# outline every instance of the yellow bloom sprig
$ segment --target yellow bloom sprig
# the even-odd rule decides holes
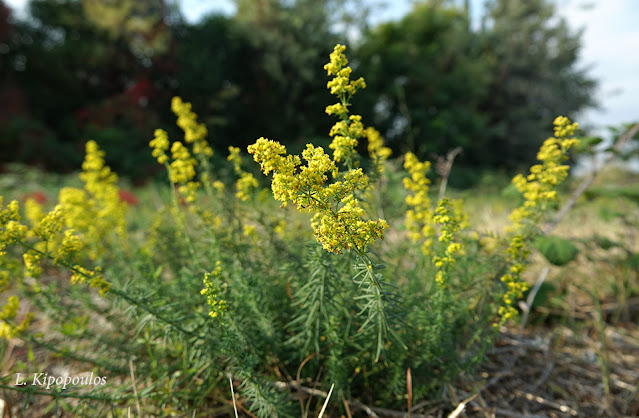
[[[184,141],[187,145],[192,144],[192,154],[197,160],[201,168],[199,175],[200,182],[205,185],[206,192],[212,197],[212,191],[210,183],[210,177],[211,167],[209,160],[214,154],[213,150],[210,146],[206,139],[208,132],[205,124],[197,122],[197,114],[193,112],[191,103],[187,102],[183,102],[181,98],[176,96],[172,99],[171,108],[175,115],[178,116],[177,124],[184,132]],[[197,188],[193,185],[187,187],[191,189]]]
[[[174,160],[169,164],[169,168],[168,172],[171,183],[175,185],[179,185],[178,189],[179,193],[183,196],[186,202],[191,203],[195,202],[200,183],[196,181],[192,181],[196,174],[197,161],[192,157],[188,149],[180,141],[174,141],[171,147],[172,159]]]
[[[409,238],[414,242],[424,239],[421,247],[422,251],[425,255],[430,255],[434,241],[435,231],[431,201],[428,195],[430,181],[425,174],[430,170],[430,161],[420,162],[415,155],[409,152],[405,156],[405,160],[404,167],[411,176],[403,178],[403,185],[410,192],[406,199],[406,203],[409,207],[406,213],[406,227],[409,232]]]
[[[503,298],[503,304],[499,310],[499,314],[503,321],[513,316],[516,312],[514,305],[515,301],[523,296],[523,292],[527,290],[528,284],[521,280],[521,275],[524,271],[530,251],[526,243],[529,238],[536,233],[535,227],[541,220],[544,214],[551,204],[558,199],[556,187],[567,177],[569,166],[562,164],[567,158],[567,153],[571,147],[577,145],[579,141],[573,136],[578,127],[578,123],[571,123],[567,117],[559,116],[554,121],[554,137],[547,138],[536,157],[541,163],[531,167],[529,175],[525,177],[519,174],[512,180],[525,199],[523,204],[512,212],[510,216],[512,224],[508,229],[512,236],[508,249],[509,258],[511,266],[510,271],[502,276],[501,280],[507,288]]]
[[[251,193],[258,187],[258,183],[253,174],[245,171],[241,169],[242,158],[240,154],[241,150],[237,147],[229,146],[229,155],[226,160],[233,162],[232,163],[236,174],[240,176],[236,183],[236,197],[242,201],[246,201],[249,200]]]
[[[23,251],[24,273],[27,277],[38,278],[42,272],[41,264],[43,259],[47,258],[52,260],[54,264],[62,264],[77,273],[82,268],[82,272],[91,275],[90,285],[97,288],[103,295],[109,288],[109,284],[99,273],[99,267],[92,271],[70,264],[73,260],[75,254],[83,248],[83,244],[80,238],[73,229],[63,229],[66,218],[62,205],[58,205],[51,211],[45,215],[40,206],[37,210],[33,206],[29,209],[42,215],[40,221],[35,221],[39,216],[31,218],[32,228],[21,223],[18,201],[13,200],[6,208],[2,208],[2,199],[0,195],[0,250],[4,249],[10,245],[20,246]],[[0,338],[12,338],[27,329],[33,314],[28,314],[18,326],[10,323],[17,315],[19,307],[19,298],[12,295],[0,312]],[[9,276],[6,271],[0,271],[0,291],[6,290],[9,286]],[[38,290],[40,286],[36,283],[33,289]],[[72,276],[72,283],[79,282]],[[0,256],[4,257],[5,253],[0,251]]]
[[[222,271],[221,262],[217,260],[216,266],[212,273],[206,273],[203,280],[204,286],[200,293],[206,297],[209,308],[209,315],[213,318],[222,317],[226,309],[226,300],[221,299],[220,295],[226,288],[226,283],[223,283],[220,276]]]
[[[84,189],[66,187],[60,190],[59,196],[60,208],[66,227],[74,229],[88,249],[90,258],[95,259],[104,252],[108,243],[113,242],[113,232],[122,241],[126,234],[126,204],[120,200],[116,174],[111,171],[104,161],[104,152],[100,150],[95,141],[88,141],[86,145],[86,154],[82,172],[80,176],[84,183]],[[50,216],[46,222],[56,222],[56,210]]]
[[[159,164],[164,164],[168,162],[169,158],[166,154],[170,147],[170,143],[167,132],[161,129],[156,129],[154,133],[154,139],[150,141],[149,145],[153,149],[152,154],[157,160]]]
[[[183,102],[181,98],[176,96],[172,99],[171,108],[175,115],[178,116],[177,124],[185,133],[184,137],[185,143],[193,145],[193,154],[197,156],[201,155],[207,158],[213,157],[214,152],[206,140],[208,133],[206,126],[197,122],[197,115],[191,109],[191,103]]]
[[[323,67],[329,75],[334,77],[327,83],[327,87],[333,95],[337,96],[340,101],[335,104],[327,106],[326,113],[330,115],[336,115],[340,120],[330,129],[330,136],[334,138],[329,147],[334,150],[332,159],[336,162],[343,162],[349,169],[358,166],[355,149],[359,139],[365,136],[364,128],[359,115],[349,115],[350,98],[359,90],[366,87],[364,79],[350,80],[352,69],[347,65],[348,61],[344,53],[346,47],[338,43],[330,55],[330,62]],[[336,168],[334,174],[338,173]]]
[[[104,279],[101,268],[97,266],[94,270],[90,270],[78,265],[74,265],[72,269],[72,275],[70,280],[72,284],[79,284],[84,283],[88,280],[90,287],[97,289],[102,296],[110,289],[110,283]]]
[[[438,203],[433,220],[436,224],[440,225],[440,235],[438,240],[445,248],[442,256],[433,256],[433,262],[438,270],[436,274],[435,280],[441,287],[445,287],[446,278],[451,267],[456,263],[455,254],[463,254],[462,244],[456,241],[456,234],[462,227],[462,219],[460,215],[457,211],[448,209],[450,204],[448,199],[444,198]]]
[[[27,329],[33,318],[33,314],[29,312],[19,325],[11,325],[8,321],[15,319],[18,314],[20,306],[20,299],[16,296],[9,297],[7,302],[0,312],[0,339],[6,339],[8,340],[18,335],[22,332]]]
[[[363,221],[364,211],[354,195],[356,191],[365,189],[368,181],[361,169],[353,169],[346,172],[343,179],[327,185],[328,174],[335,170],[335,162],[324,152],[323,148],[308,144],[302,155],[307,164],[303,165],[299,156],[287,155],[286,148],[278,142],[261,138],[248,148],[249,152],[260,165],[265,176],[273,172],[272,190],[275,198],[285,205],[289,202],[295,203],[298,209],[315,213],[312,224],[316,238],[327,251],[339,253],[352,248],[361,251],[376,239],[383,239],[383,231],[389,226],[383,219]]]
[[[384,162],[393,154],[390,148],[384,146],[384,142],[380,133],[373,127],[366,127],[365,134],[368,140],[368,151],[369,155],[372,160],[375,171],[380,176],[384,171]]]

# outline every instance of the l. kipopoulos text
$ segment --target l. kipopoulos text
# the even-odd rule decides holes
[[[92,385],[97,386],[106,384],[106,376],[95,376],[92,371],[90,375],[74,376],[54,376],[47,373],[34,373],[32,379],[23,380],[22,373],[16,373],[16,386],[35,385],[49,389],[54,385],[57,386],[62,386],[62,390],[65,390],[69,386],[85,386]]]

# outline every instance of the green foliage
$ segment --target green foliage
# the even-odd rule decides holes
[[[575,259],[579,251],[576,246],[566,239],[553,235],[547,236],[543,235],[536,238],[533,244],[534,248],[540,251],[543,256],[552,264],[556,266],[563,266]]]
[[[587,192],[587,196],[593,198],[599,196],[607,197],[609,198],[622,197],[639,203],[639,185],[632,185],[620,186],[610,185],[612,186],[594,187]]]
[[[302,27],[290,19],[290,11],[284,16],[277,15],[260,22],[237,18],[233,19],[221,16],[210,16],[195,26],[185,28],[180,38],[178,61],[180,65],[178,92],[185,97],[194,97],[193,103],[205,116],[204,121],[208,124],[219,150],[225,150],[230,145],[244,147],[262,135],[281,138],[285,143],[294,143],[298,138],[315,135],[319,132],[327,132],[330,127],[327,118],[317,118],[312,115],[323,108],[330,99],[325,90],[325,80],[314,70],[322,67],[324,58],[331,51],[333,35],[318,23],[304,21]]]
[[[463,373],[475,371],[526,285],[521,281],[531,241],[568,167],[559,165],[574,140],[568,138],[575,128],[559,117],[557,138],[541,149],[544,163],[516,181],[526,200],[513,218],[514,226],[505,236],[483,236],[469,229],[462,203],[442,198],[432,206],[428,194],[427,166],[411,154],[408,175],[390,165],[368,176],[358,165],[359,155],[347,160],[348,170],[340,170],[323,149],[307,146],[303,162],[275,141],[257,140],[262,156],[250,149],[266,174],[273,170],[275,200],[244,171],[238,149],[230,150],[234,174],[217,179],[211,165],[205,127],[198,124],[190,105],[176,98],[171,103],[184,137],[158,129],[152,142],[153,155],[169,172],[168,191],[156,193],[128,215],[129,229],[124,231],[125,211],[112,174],[94,142],[82,168],[86,191],[66,189],[61,208],[49,203],[45,209],[32,203],[6,202],[0,208],[2,285],[29,302],[38,320],[27,330],[31,318],[17,308],[17,298],[7,299],[0,322],[3,338],[19,338],[51,355],[15,364],[11,372],[35,373],[50,363],[58,363],[78,373],[88,370],[105,377],[109,384],[87,390],[77,387],[67,390],[12,386],[12,375],[2,378],[0,388],[53,398],[50,408],[65,408],[77,415],[90,415],[100,403],[116,408],[140,407],[142,415],[232,414],[228,381],[238,390],[241,406],[259,417],[294,416],[298,409],[287,390],[335,390],[341,401],[331,403],[332,415],[360,402],[398,409],[405,407],[406,369],[411,369],[414,401],[431,400]],[[241,8],[237,23],[215,16],[182,33],[188,47],[179,53],[194,75],[205,75],[211,59],[223,66],[226,46],[230,56],[257,53],[255,66],[242,74],[258,89],[248,92],[229,67],[212,73],[207,93],[213,98],[203,106],[218,110],[233,98],[241,103],[253,100],[266,113],[254,115],[267,134],[307,135],[303,100],[316,100],[304,88],[319,82],[311,69],[323,35],[331,35],[325,16],[307,0],[294,3],[264,2],[264,15]],[[419,43],[445,33],[445,40],[471,48],[467,19],[455,10],[420,7],[406,21]],[[330,85],[342,94],[338,108],[346,116],[353,91],[364,86],[363,80],[347,83],[351,73],[337,47],[331,57],[335,78]],[[483,74],[485,68],[451,49],[450,62],[441,61],[439,70],[452,76],[431,79],[452,88],[471,75],[469,66]],[[473,118],[461,99],[444,98],[442,106],[461,106],[430,127],[439,134],[450,134],[456,112]],[[350,115],[348,129],[336,133],[334,141],[363,138],[365,130],[358,115]],[[94,133],[109,146],[117,147],[121,133],[133,128],[125,120],[110,129]],[[228,40],[218,49],[196,49],[209,36]],[[267,121],[269,107],[291,119],[290,125],[279,126],[280,119]],[[322,216],[312,218],[284,205],[289,201]],[[383,213],[388,202],[387,220],[367,221],[370,213]],[[410,193],[403,206],[398,184],[403,180]],[[307,44],[303,41],[307,26],[320,30]],[[108,25],[100,36],[117,36],[117,25]],[[432,41],[425,57],[435,59],[438,42]],[[24,259],[24,274],[15,274],[18,265],[11,259]],[[300,22],[291,18],[295,11],[308,13]],[[568,245],[552,241],[564,257]],[[183,89],[194,92],[198,85],[184,81]],[[288,35],[299,42],[286,52]],[[133,161],[118,155],[121,164],[133,168]],[[402,34],[393,25],[385,27],[394,37]],[[459,73],[448,64],[463,60]],[[470,138],[451,133],[451,142]],[[226,120],[217,119],[216,129],[225,128]],[[283,21],[284,36],[273,28]],[[102,285],[96,293],[84,284]],[[387,224],[395,225],[382,242]],[[305,69],[297,81],[289,76]],[[70,0],[62,6],[78,7]],[[346,117],[336,126],[345,127]]]
[[[385,135],[396,150],[417,152],[421,156],[429,156],[433,153],[444,154],[456,146],[462,146],[470,158],[484,147],[486,118],[477,110],[480,102],[487,93],[491,77],[491,61],[480,55],[477,37],[472,32],[465,12],[449,7],[442,7],[432,2],[417,6],[402,21],[386,23],[374,28],[366,34],[357,54],[360,64],[367,69],[367,89],[361,94],[365,101],[360,106],[365,118],[372,121]]]
[[[487,250],[475,234],[454,230],[442,219],[460,247],[449,266],[443,283],[436,280],[439,270],[436,260],[453,255],[447,240],[436,242],[428,256],[409,240],[395,238],[391,244],[377,245],[364,255],[349,251],[339,254],[328,253],[315,241],[307,226],[309,219],[267,198],[264,190],[253,193],[247,202],[218,187],[200,194],[193,205],[179,200],[177,192],[150,194],[157,197],[130,212],[131,225],[137,225],[127,242],[113,240],[101,260],[111,287],[105,298],[70,283],[66,274],[47,263],[50,275],[13,282],[13,290],[32,302],[33,310],[53,325],[41,333],[37,324],[20,338],[57,356],[14,365],[13,372],[36,373],[48,362],[67,366],[72,374],[89,370],[107,379],[108,385],[93,387],[88,393],[81,387],[45,391],[35,386],[14,389],[33,396],[47,394],[54,408],[64,404],[72,414],[90,414],[104,402],[115,407],[114,416],[141,401],[142,414],[211,414],[215,411],[231,413],[227,375],[231,378],[244,408],[261,417],[297,416],[297,406],[283,388],[296,387],[297,377],[304,388],[314,381],[324,390],[333,385],[341,399],[399,409],[404,405],[407,367],[411,369],[414,400],[433,399],[443,386],[453,382],[461,373],[472,372],[480,364],[495,335],[495,323],[504,288],[495,277],[509,266],[503,251]],[[400,177],[393,171],[384,179],[395,182],[381,191],[380,202],[394,200]],[[11,374],[0,383],[4,389],[13,389]],[[137,395],[131,393],[131,374],[135,376]],[[403,210],[390,222],[402,225]],[[340,402],[331,402],[328,410],[337,413]],[[451,210],[440,213],[451,219],[458,216]],[[201,297],[203,286],[215,290]]]
[[[596,146],[603,142],[602,138],[595,136],[580,137],[580,144],[575,149],[576,152],[582,154],[594,154]]]

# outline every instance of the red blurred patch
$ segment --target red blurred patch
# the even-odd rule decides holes
[[[44,193],[40,192],[33,192],[22,197],[22,201],[25,201],[30,198],[34,200],[41,205],[43,205],[46,203],[47,199]]]
[[[131,192],[127,190],[119,190],[119,197],[121,202],[124,202],[130,205],[136,206],[139,202],[138,198]]]

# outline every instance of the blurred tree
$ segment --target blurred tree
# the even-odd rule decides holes
[[[16,161],[35,162],[35,144],[42,147],[43,143],[53,139],[51,133],[42,125],[31,119],[26,94],[17,82],[14,68],[23,68],[25,61],[25,56],[12,53],[11,45],[16,33],[15,28],[12,23],[11,10],[0,0],[0,171],[3,164]]]
[[[300,143],[315,137],[327,137],[332,121],[323,111],[332,100],[326,89],[327,78],[323,68],[335,43],[344,42],[345,32],[362,25],[365,8],[355,8],[353,13],[346,9],[360,1],[341,2],[336,0],[237,0],[237,15],[233,18],[210,16],[194,26],[185,28],[184,36],[179,42],[180,70],[178,92],[187,100],[192,101],[195,108],[211,128],[212,142],[225,149],[227,145],[247,145],[260,136],[267,136],[289,144]]]
[[[92,138],[104,140],[101,146],[105,150],[113,168],[135,177],[144,173],[144,162],[153,163],[147,152],[148,142],[157,121],[158,107],[167,104],[153,102],[157,92],[162,96],[170,96],[161,82],[176,64],[170,64],[172,59],[171,29],[168,24],[179,21],[174,7],[162,0],[119,0],[115,3],[108,0],[85,1],[81,0],[30,0],[29,5],[29,19],[15,22],[15,29],[8,43],[11,66],[9,76],[17,82],[26,94],[32,120],[46,132],[44,143],[25,140],[20,145],[28,148],[29,162],[38,162],[50,168],[61,169],[77,167],[82,157],[83,143]],[[101,139],[99,131],[107,125],[113,129]],[[125,18],[114,8],[117,6],[129,10]],[[120,138],[116,140],[112,130],[120,131]]]
[[[176,10],[176,4],[168,4],[163,0],[82,0],[82,6],[84,14],[93,25],[106,31],[111,39],[116,40],[122,39],[127,43],[130,50],[139,60],[147,60],[153,57],[167,52],[169,48],[171,39],[171,33],[165,19],[170,17]]]
[[[401,151],[413,151],[430,160],[433,153],[442,154],[458,146],[464,147],[465,163],[478,163],[477,152],[481,152],[486,139],[485,130],[486,116],[478,110],[479,103],[485,95],[490,82],[491,61],[480,54],[478,41],[471,31],[466,12],[443,1],[431,1],[417,6],[400,21],[382,24],[366,34],[364,41],[358,51],[359,64],[368,85],[354,105],[361,108],[367,122],[376,126],[385,134],[390,144]]]
[[[488,148],[500,152],[486,157],[490,164],[512,168],[519,164],[533,159],[540,145],[552,130],[552,122],[556,116],[561,115],[573,118],[577,112],[594,104],[593,94],[596,83],[582,70],[577,68],[578,55],[581,45],[581,32],[571,32],[564,19],[557,16],[553,4],[546,0],[490,0],[483,23],[481,35],[484,43],[484,53],[496,63],[490,88],[481,105],[481,110],[489,116],[489,128],[490,140]]]

